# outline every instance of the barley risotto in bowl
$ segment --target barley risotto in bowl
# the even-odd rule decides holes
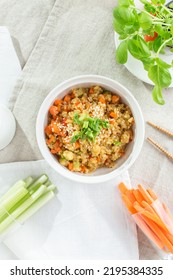
[[[48,95],[42,104],[38,114],[36,128],[36,133],[38,145],[43,156],[50,166],[60,174],[72,180],[87,183],[97,183],[107,181],[117,176],[130,167],[137,158],[141,150],[144,138],[144,122],[141,110],[137,102],[131,93],[123,86],[115,81],[105,77],[93,75],[86,75],[73,78],[62,83],[53,89]]]

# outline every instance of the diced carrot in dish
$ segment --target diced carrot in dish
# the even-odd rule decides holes
[[[71,172],[73,169],[73,163],[70,162],[68,165],[68,168]]]
[[[75,148],[78,149],[80,148],[80,143],[81,142],[77,141],[75,143]]]
[[[51,136],[48,140],[47,138],[47,143],[50,144],[57,142],[56,141],[56,140],[55,136],[51,135]]]
[[[60,134],[60,130],[57,125],[54,124],[52,129],[55,134]]]
[[[54,154],[58,153],[57,152],[56,150],[52,149],[51,148],[51,153]]]
[[[112,99],[111,97],[112,103],[117,103],[120,99],[120,97],[115,95],[112,95]]]
[[[75,106],[78,106],[80,103],[78,100],[75,104]]]
[[[100,97],[98,101],[103,104],[107,103],[106,102],[105,98],[104,97]]]
[[[51,133],[52,135],[52,130],[51,125],[50,127],[49,125],[45,127],[45,132],[48,137]]]
[[[81,172],[84,173],[86,172],[86,169],[84,165],[82,165],[81,168]]]
[[[114,119],[110,119],[109,122],[110,124],[114,124],[115,122],[115,120]]]
[[[89,93],[92,94],[94,93],[94,89],[92,88],[90,88]]]
[[[49,110],[50,113],[53,117],[58,115],[59,111],[58,107],[56,106],[51,106]]]
[[[69,102],[71,99],[71,97],[68,93],[64,98],[65,103],[66,102]]]
[[[113,118],[117,118],[117,114],[112,111],[113,112],[110,112],[109,116]]]
[[[99,155],[97,158],[97,162],[100,162],[101,161],[101,157]]]
[[[59,143],[58,141],[53,145],[55,146],[53,146],[55,151],[58,152],[62,151],[61,150],[61,146],[60,148]]]
[[[70,95],[71,99],[76,97],[75,96],[75,95],[73,91],[72,91]]]
[[[61,99],[56,99],[54,102],[55,105],[61,105],[62,101]]]

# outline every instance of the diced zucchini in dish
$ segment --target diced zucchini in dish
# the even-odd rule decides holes
[[[64,158],[60,158],[59,161],[61,165],[66,166],[68,165],[68,161]]]
[[[74,156],[73,152],[67,150],[63,152],[63,155],[66,160],[71,161],[73,160]]]

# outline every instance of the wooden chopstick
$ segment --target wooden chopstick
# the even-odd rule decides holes
[[[159,150],[170,159],[173,161],[173,155],[170,153],[159,144],[149,137],[147,139],[153,146]]]
[[[154,128],[158,130],[167,135],[168,135],[173,138],[173,132],[172,132],[157,125],[149,121],[147,123]]]

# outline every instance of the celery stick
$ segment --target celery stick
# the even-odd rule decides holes
[[[1,208],[0,215],[0,222],[1,222],[9,215],[4,211],[6,210],[8,212],[23,198],[28,194],[28,192],[26,188],[24,187],[19,187],[16,191],[8,196],[9,197],[4,198],[2,202],[1,201],[0,210]]]
[[[34,181],[34,179],[30,176],[28,177],[24,180],[26,184],[26,186],[24,187],[28,188]]]
[[[34,193],[26,200],[21,204],[12,212],[10,210],[10,213],[15,219],[29,207],[33,203],[45,192],[46,188],[44,185],[41,185],[38,190]]]
[[[45,192],[46,188],[44,185],[41,185],[40,188],[17,208],[12,212],[10,210],[10,216],[9,216],[0,223],[0,232],[4,231],[10,224],[26,210]]]
[[[46,186],[47,187],[52,184],[50,180],[47,180],[47,182],[43,184]]]
[[[18,189],[26,186],[26,185],[25,181],[21,180],[20,180],[14,184],[0,199],[0,203],[5,199],[9,197],[7,196],[14,194]]]
[[[37,179],[28,187],[28,191],[31,192],[33,192],[39,187],[43,184],[47,182],[48,178],[48,176],[44,174]]]
[[[57,189],[55,185],[53,184],[52,184],[47,187],[47,191],[53,191]]]
[[[0,224],[1,222],[1,221],[7,217],[7,215],[8,217],[7,212],[4,207],[1,206],[0,209]]]
[[[21,214],[17,220],[18,222],[22,223],[24,222],[34,214],[50,200],[55,196],[54,192],[50,191],[51,192],[48,192],[44,194],[37,200],[33,203],[29,209],[27,209],[22,215]]]

